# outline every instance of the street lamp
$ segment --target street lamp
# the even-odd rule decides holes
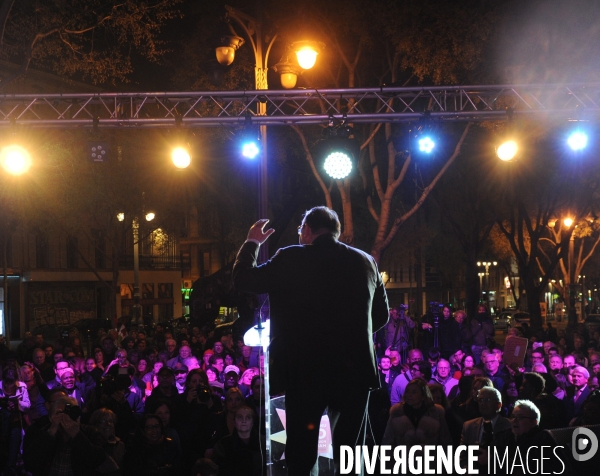
[[[486,283],[486,293],[488,296],[488,305],[489,303],[489,268],[493,266],[497,266],[498,263],[496,261],[492,262],[488,262],[484,261],[485,262],[477,262],[477,266],[480,267],[484,267],[485,269]],[[481,281],[481,274],[483,273],[480,273],[480,283]]]
[[[263,45],[262,28],[262,22],[230,6],[226,6],[226,19],[235,21],[244,31],[252,47],[255,58],[255,89],[260,90],[268,90],[267,76],[269,53],[278,36],[273,36],[265,50]],[[325,45],[318,42],[302,41],[293,43],[290,48],[295,51],[298,58],[299,68],[292,64],[289,59],[273,68],[282,75],[282,84],[284,88],[293,88],[301,68],[308,69],[313,67],[320,49]],[[261,145],[261,155],[258,185],[258,218],[267,218],[268,214],[267,149],[267,125],[260,125]],[[239,36],[233,34],[222,38],[222,45],[216,48],[217,61],[223,65],[230,65],[234,60],[236,51],[246,42]],[[259,252],[259,262],[265,262],[268,258],[268,246],[261,246]],[[259,102],[257,106],[257,116],[265,116],[267,111],[267,102]],[[230,29],[234,32],[230,24]]]
[[[140,288],[139,271],[139,221],[137,216],[134,216],[132,223],[133,240],[134,276],[134,283],[133,298],[134,302],[133,309],[132,321],[139,325],[141,322]],[[151,222],[155,217],[155,213],[149,211],[145,216],[146,221]],[[125,214],[121,212],[117,214],[118,221],[123,222],[125,219]]]
[[[480,288],[481,301],[479,302],[483,302],[483,289],[482,284],[483,276],[486,274],[482,272],[479,272],[478,275],[479,276]]]
[[[574,219],[570,217],[566,217],[563,221],[564,225],[571,230],[571,234],[569,242],[568,259],[569,289],[569,304],[568,325],[572,327],[576,326],[577,322],[577,318],[575,306],[576,304],[576,291],[574,257],[574,241],[575,237],[574,233],[574,229],[571,229],[574,223]]]

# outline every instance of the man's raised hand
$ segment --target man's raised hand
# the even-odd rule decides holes
[[[265,231],[263,230],[269,219],[259,219],[256,223],[252,225],[248,233],[247,240],[254,240],[258,242],[262,245],[275,230],[271,228]]]

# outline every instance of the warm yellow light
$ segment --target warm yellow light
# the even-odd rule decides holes
[[[566,227],[569,228],[572,226],[574,220],[570,217],[568,217],[564,219],[563,222]]]
[[[120,213],[118,213],[117,216],[118,221],[123,222],[125,218],[125,214],[122,212]]]
[[[286,89],[291,89],[295,87],[297,82],[297,76],[295,73],[289,72],[291,73],[282,73],[280,77],[281,83],[282,86]]]
[[[145,215],[145,216],[146,221],[152,221],[155,217],[155,213],[151,212],[150,212]]]
[[[498,158],[504,161],[509,161],[513,159],[516,155],[518,151],[518,146],[516,142],[512,140],[502,143],[497,149],[497,154]]]
[[[302,69],[311,69],[315,65],[318,53],[315,49],[309,46],[304,46],[297,50],[296,53],[298,63]]]
[[[232,47],[228,46],[221,46],[216,48],[216,57],[218,62],[222,65],[226,66],[230,65],[234,61],[236,49]]]
[[[191,163],[191,157],[187,149],[180,147],[176,147],[172,152],[171,156],[174,166],[180,169],[187,168]]]
[[[23,147],[16,145],[9,145],[11,146],[4,147],[0,153],[0,162],[5,170],[12,175],[21,175],[28,171],[32,161],[29,152]]]

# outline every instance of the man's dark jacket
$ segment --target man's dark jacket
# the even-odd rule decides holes
[[[280,249],[271,260],[256,268],[259,245],[253,242],[246,242],[239,251],[233,270],[234,283],[238,290],[261,294],[269,293],[271,335],[270,356],[270,393],[275,396],[291,388],[303,387],[311,382],[321,381],[332,375],[345,376],[366,387],[379,388],[379,382],[372,340],[373,332],[385,325],[389,317],[388,303],[384,285],[374,260],[370,255],[337,241],[332,235],[319,235],[310,245],[298,245]]]

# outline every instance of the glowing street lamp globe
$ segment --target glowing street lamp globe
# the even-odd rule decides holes
[[[335,151],[328,155],[325,160],[324,167],[327,174],[334,179],[344,179],[349,175],[352,169],[352,162],[350,157],[346,152]]]

